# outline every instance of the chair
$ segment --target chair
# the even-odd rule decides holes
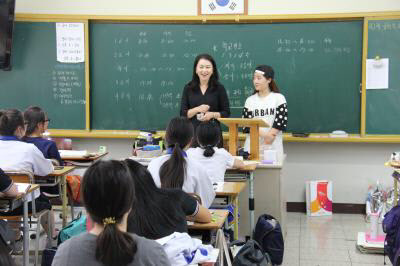
[[[52,220],[51,219],[50,214],[51,214],[49,210],[43,210],[39,212],[36,212],[35,200],[31,196],[32,202],[32,213],[28,213],[29,220],[32,217],[37,219],[36,233],[35,252],[35,264],[33,265],[38,265],[39,252],[40,228],[40,221],[45,214],[49,215],[48,216],[48,221]],[[34,183],[34,177],[32,173],[28,172],[14,172],[8,171],[4,172],[16,183]],[[24,214],[20,215],[4,215],[0,216],[0,219],[7,219],[11,223],[20,223],[22,217],[22,224],[27,224],[28,221],[24,221]],[[24,244],[27,240],[28,246],[28,250],[23,249],[24,261],[24,266],[25,266],[26,262],[25,257],[28,256],[29,258],[29,228],[26,228],[26,226],[22,226],[23,228],[23,238]],[[50,221],[49,223],[48,230],[48,235],[51,235],[52,230]]]

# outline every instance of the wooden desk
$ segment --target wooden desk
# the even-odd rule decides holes
[[[237,240],[239,236],[239,219],[238,215],[239,203],[238,196],[243,190],[246,186],[246,182],[224,182],[223,187],[223,188],[218,187],[215,191],[216,192],[216,196],[228,196],[229,198],[229,203],[234,205],[234,235],[234,239]]]
[[[66,175],[72,171],[77,167],[75,166],[65,166],[59,169],[55,170],[54,171],[54,172],[49,175],[49,177],[53,177],[59,182],[60,186],[61,197],[62,203],[62,227],[66,227],[67,215],[67,203],[68,201],[66,187],[67,186],[66,181]]]
[[[216,230],[222,228],[228,216],[229,212],[228,210],[224,210],[216,209],[214,210],[210,210],[212,218],[212,221],[209,223],[199,223],[195,222],[192,224],[188,224],[188,229],[199,230]]]
[[[11,198],[7,198],[5,197],[0,199],[2,202],[7,201],[9,201],[10,205],[10,209],[7,211],[11,211],[17,208],[23,204],[23,264],[24,266],[28,266],[29,264],[29,229],[28,222],[29,218],[28,213],[28,195],[32,194],[31,198],[34,200],[33,193],[35,190],[39,189],[40,186],[37,184],[31,184],[31,186],[27,192],[19,195],[17,197]],[[26,183],[14,183],[18,186],[19,184],[21,185],[25,185]]]
[[[82,156],[62,156],[61,159],[66,162],[68,162],[72,164],[77,163],[90,163],[102,158],[103,157],[109,153],[107,152],[103,152],[105,153],[88,153],[88,155]]]

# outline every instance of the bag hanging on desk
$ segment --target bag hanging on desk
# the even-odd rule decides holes
[[[224,234],[222,230],[223,229],[218,229],[216,237],[216,245],[215,245],[219,250],[219,254],[218,259],[215,265],[220,266],[232,266],[230,250],[228,248]]]
[[[69,175],[71,176],[67,176],[66,178],[68,193],[71,197],[72,200],[77,203],[80,203],[80,195],[81,179],[82,177],[78,175]]]

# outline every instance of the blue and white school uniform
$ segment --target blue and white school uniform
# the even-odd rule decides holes
[[[208,208],[212,203],[215,197],[215,194],[211,180],[208,175],[203,166],[194,160],[185,156],[186,164],[186,174],[184,182],[182,188],[182,190],[188,193],[194,193],[198,195],[202,200],[202,205]],[[152,176],[155,183],[157,187],[161,187],[161,182],[159,172],[162,165],[169,159],[171,155],[167,154],[156,158],[151,161],[148,166],[148,169]]]
[[[205,157],[203,148],[198,147],[196,148],[191,148],[187,150],[188,158],[192,159],[201,164],[206,170],[212,182],[223,182],[225,174],[227,168],[232,168],[234,163],[234,157],[227,151],[223,148],[219,148],[215,147],[213,148],[215,152],[211,157]]]
[[[0,136],[0,167],[5,171],[25,171],[30,172],[38,176],[46,176],[54,171],[54,168],[50,160],[45,159],[41,151],[33,144],[26,143],[13,136]]]

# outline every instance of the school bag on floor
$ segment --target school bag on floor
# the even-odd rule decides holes
[[[282,264],[284,251],[284,242],[281,227],[278,221],[272,216],[267,214],[264,214],[259,217],[253,232],[253,239],[258,242],[258,243],[262,248],[264,252],[268,254],[271,259],[273,265],[278,265]]]
[[[384,254],[388,255],[389,258],[393,265],[395,265],[395,259],[396,253],[400,247],[400,229],[399,231],[400,223],[400,206],[394,206],[390,211],[385,214],[382,224],[383,230],[386,234],[384,246]]]
[[[246,242],[238,240],[231,242],[229,245],[232,250],[232,248],[236,249],[239,248],[239,250],[235,256],[234,256],[232,265],[235,266],[272,266],[271,260],[268,254],[264,252],[262,247],[258,243],[257,241],[251,239]]]

